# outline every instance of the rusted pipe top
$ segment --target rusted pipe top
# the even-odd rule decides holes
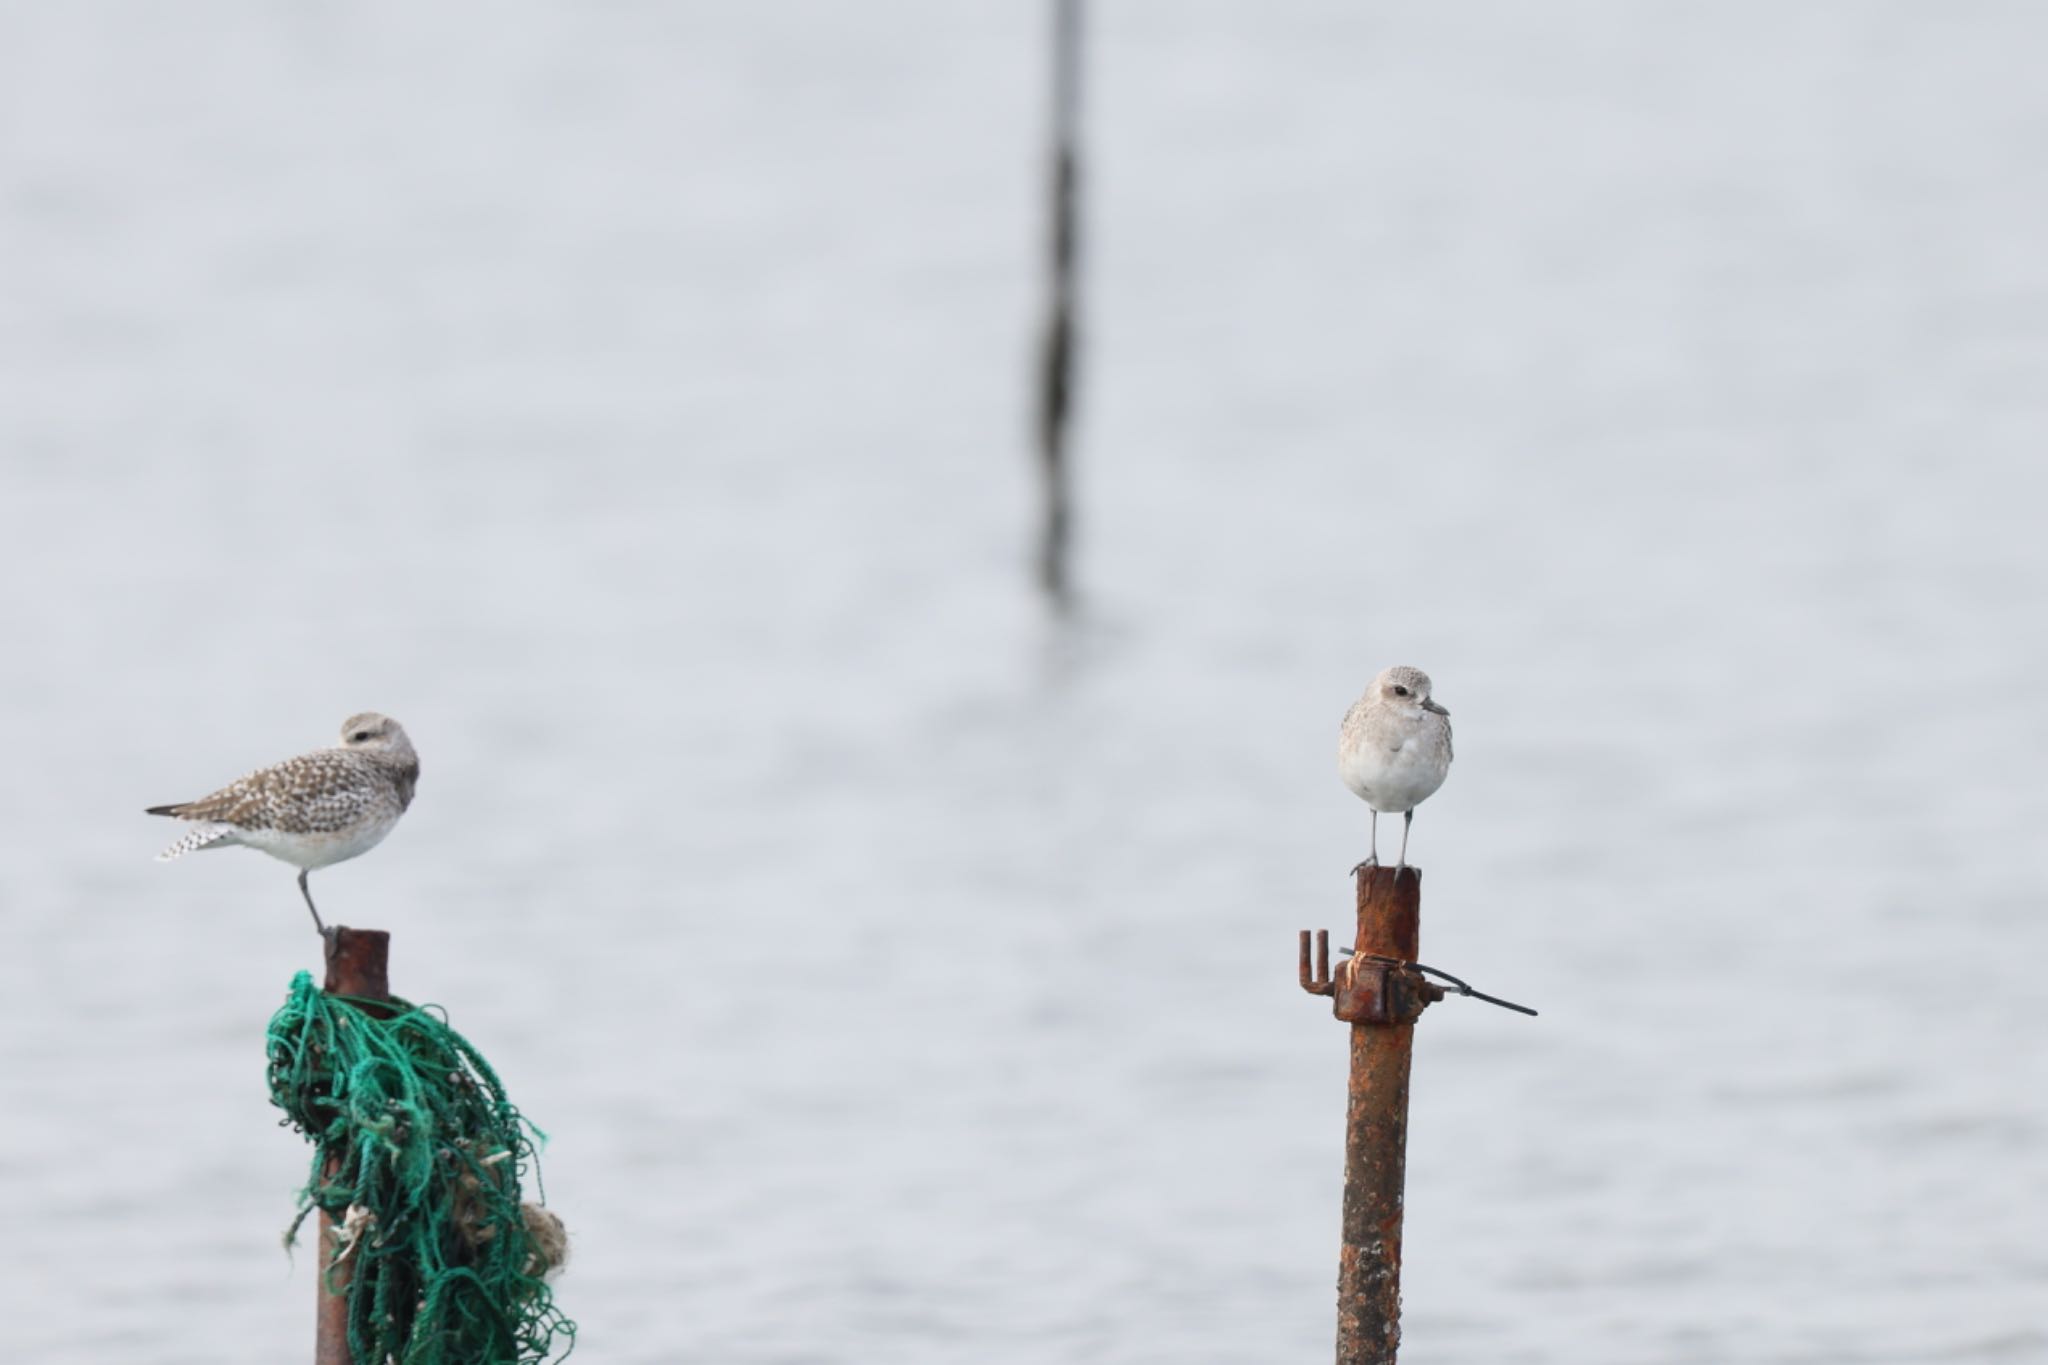
[[[388,961],[390,933],[379,930],[360,930],[337,925],[326,931],[324,948],[326,972],[323,988],[327,993],[377,1001],[389,999]]]

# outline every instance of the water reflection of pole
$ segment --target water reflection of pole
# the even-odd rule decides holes
[[[1354,955],[1330,971],[1327,931],[1317,931],[1313,964],[1309,931],[1300,937],[1300,984],[1311,993],[1333,996],[1335,1017],[1351,1024],[1344,1194],[1338,1288],[1337,1365],[1394,1365],[1400,1342],[1399,1305],[1406,1133],[1413,1024],[1426,1006],[1444,994],[1412,967],[1419,949],[1419,871],[1361,867],[1356,880],[1357,932]]]
[[[326,993],[366,1002],[389,1001],[388,964],[389,932],[334,926],[327,935],[325,948],[326,972],[323,988]],[[354,1365],[349,1343],[348,1290],[356,1257],[336,1263],[337,1239],[333,1218],[323,1210],[320,1215],[316,1277],[316,1365]],[[322,1179],[331,1180],[341,1165],[340,1155],[330,1159]]]
[[[1055,605],[1064,609],[1073,599],[1069,558],[1072,527],[1072,508],[1068,443],[1073,390],[1078,237],[1079,122],[1081,90],[1082,0],[1054,0],[1053,70],[1049,282],[1049,305],[1041,345],[1036,434],[1041,467],[1043,507],[1037,569],[1039,585]]]

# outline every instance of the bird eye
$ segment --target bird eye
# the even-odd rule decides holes
[[[1405,697],[1411,694],[1406,686],[1397,685],[1393,689],[1396,695]]]
[[[372,736],[372,732],[368,730],[360,730],[351,735],[351,740],[358,743],[367,742]]]

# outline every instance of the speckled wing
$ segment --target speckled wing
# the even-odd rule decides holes
[[[327,833],[347,828],[364,815],[371,793],[388,788],[388,782],[364,756],[345,750],[320,750],[248,774],[216,792],[190,802],[152,808],[148,812],[189,820],[217,822],[249,830],[272,829],[293,834]]]

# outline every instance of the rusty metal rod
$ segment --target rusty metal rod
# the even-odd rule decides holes
[[[323,988],[328,994],[346,996],[365,1001],[389,1001],[388,968],[389,932],[336,926],[327,931],[325,942],[326,973]],[[319,1218],[319,1253],[316,1274],[316,1365],[355,1365],[348,1341],[348,1288],[353,1272],[354,1258],[335,1267],[336,1231],[332,1218],[323,1209]],[[331,1180],[341,1165],[340,1155],[331,1156],[323,1172],[323,1181]]]
[[[1338,1303],[1337,1365],[1393,1365],[1398,1353],[1405,1152],[1414,1018],[1434,994],[1432,987],[1403,1002],[1402,973],[1380,966],[1379,1012],[1382,1020],[1352,1022]],[[1340,967],[1338,976],[1374,970],[1357,959],[1370,955],[1413,963],[1419,950],[1420,872],[1372,867],[1358,872],[1356,958]]]

